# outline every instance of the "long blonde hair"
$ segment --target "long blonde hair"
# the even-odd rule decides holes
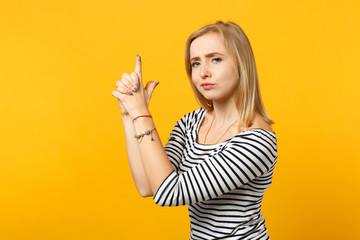
[[[249,40],[241,28],[237,24],[230,22],[225,23],[221,21],[219,21],[214,24],[207,25],[190,35],[186,43],[185,50],[185,63],[186,71],[196,98],[199,104],[204,108],[208,110],[213,110],[213,106],[212,101],[205,98],[197,89],[192,80],[192,69],[190,59],[190,45],[195,39],[209,32],[214,32],[219,34],[223,42],[226,49],[234,61],[236,66],[239,80],[238,82],[237,97],[236,105],[239,113],[239,117],[246,125],[246,127],[250,127],[257,112],[268,124],[275,124],[266,111],[262,100],[255,61],[252,49]]]

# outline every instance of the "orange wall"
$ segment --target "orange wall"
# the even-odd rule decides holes
[[[332,239],[354,239],[358,236],[360,208],[359,151],[360,120],[359,105],[360,7],[359,1],[294,1],[276,0],[190,1],[106,1],[45,1],[33,0],[29,1],[1,1],[0,6],[0,190],[0,239],[14,240],[81,239],[189,239],[189,222],[186,207],[164,208],[156,206],[151,198],[143,199],[138,195],[131,178],[127,163],[121,118],[116,99],[111,94],[122,72],[133,72],[136,53],[142,56],[144,80],[161,81],[154,93],[150,109],[164,144],[176,121],[186,113],[198,108],[186,78],[183,58],[184,44],[188,35],[202,26],[220,20],[236,22],[245,30],[252,44],[257,62],[263,99],[270,115],[276,123],[273,127],[277,134],[279,156],[272,187],[267,190],[263,204],[263,211],[271,240]]]

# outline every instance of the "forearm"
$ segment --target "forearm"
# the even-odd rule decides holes
[[[174,170],[167,155],[156,131],[153,131],[154,141],[146,135],[142,140],[141,143],[136,141],[134,134],[140,134],[154,127],[154,124],[151,118],[146,118],[144,117],[136,119],[134,126],[135,128],[132,127],[132,120],[127,117],[124,120],[124,124],[129,162],[135,183],[140,193],[149,191],[153,195],[166,177]],[[122,113],[126,113],[133,118],[135,118],[141,115],[146,115],[150,114],[148,110],[149,101],[152,93],[157,84],[154,82],[148,82],[144,88],[142,81],[141,61],[140,56],[137,56],[135,71],[130,74],[124,73],[121,80],[116,82],[117,91],[113,91],[112,95],[119,99],[120,108],[124,110]],[[150,184],[150,191],[148,189]]]
[[[129,165],[132,176],[137,189],[141,196],[145,197],[150,196],[154,194],[150,185],[147,178],[142,162],[141,157],[139,150],[139,144],[134,137],[135,133],[135,128],[132,120],[129,115],[123,115],[122,117],[124,128],[126,142],[126,146]]]
[[[152,190],[154,195],[161,184],[170,173],[174,170],[168,157],[161,142],[161,141],[156,129],[150,133],[152,135],[146,135],[141,138],[141,141],[138,146],[139,151],[141,156],[142,164],[146,173],[147,178]],[[154,121],[150,118],[140,118],[136,120],[134,125],[135,127],[136,134],[144,133],[146,130],[150,130],[154,128]],[[152,136],[153,140],[150,140]]]

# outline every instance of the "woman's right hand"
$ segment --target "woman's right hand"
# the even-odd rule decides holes
[[[149,105],[149,103],[153,92],[155,88],[159,82],[149,81],[146,85],[144,89],[145,93],[145,97],[147,108]],[[140,58],[138,55],[136,63],[135,68],[134,74],[135,73],[139,76],[140,82],[140,87],[143,87],[142,80],[142,70]],[[121,114],[123,115],[121,116],[125,116],[129,115],[129,114],[124,105],[120,100],[118,97],[118,102]],[[122,79],[125,78],[126,78],[131,82],[133,82],[133,79],[131,79],[131,75],[125,73],[122,75]],[[116,84],[117,91],[119,92],[120,81],[117,81]],[[114,98],[115,97],[117,96],[113,94]]]

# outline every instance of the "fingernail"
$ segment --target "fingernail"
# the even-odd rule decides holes
[[[137,60],[140,61],[141,61],[141,58],[138,54],[137,56]]]
[[[158,82],[156,82],[155,87],[160,83]]]
[[[126,92],[130,95],[132,95],[134,94],[130,91]]]
[[[135,84],[136,91],[137,90],[139,89],[139,85],[137,84]]]
[[[135,92],[136,92],[136,90],[133,86],[132,88],[132,91]]]

